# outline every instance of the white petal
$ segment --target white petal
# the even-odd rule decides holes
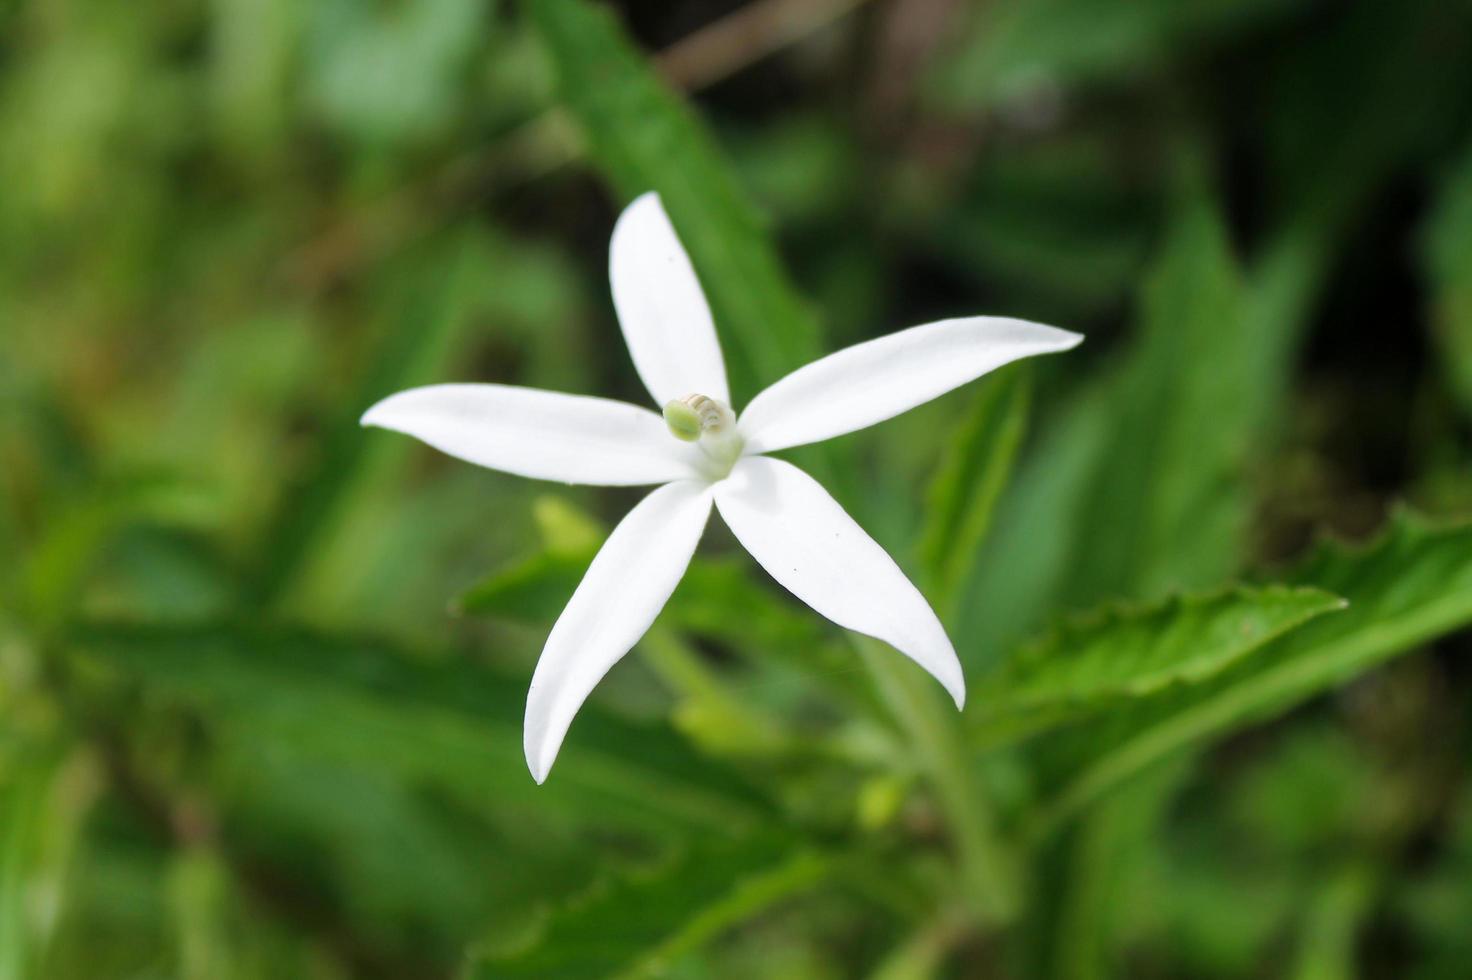
[[[671,436],[661,416],[647,409],[617,401],[494,384],[444,384],[405,390],[384,399],[365,412],[361,423],[407,433],[446,453],[480,465],[526,477],[564,482],[603,485],[643,485],[688,478],[694,474],[699,452]]]
[[[708,517],[712,493],[708,484],[685,481],[658,488],[642,500],[616,527],[595,558],[549,636],[533,676],[527,700],[524,736],[525,757],[534,779],[540,784],[546,777],[575,714],[601,678],[646,632],[686,571]]]
[[[965,686],[960,664],[946,633],[927,602],[883,548],[870,538],[815,480],[791,464],[767,457],[748,457],[739,461],[729,478],[715,485],[715,505],[739,541],[780,584],[834,623],[889,643],[931,673],[949,691],[959,708],[964,704]]]
[[[827,439],[891,418],[1004,365],[1025,357],[1071,349],[1084,339],[1078,334],[1021,320],[991,317],[941,320],[846,348],[798,369],[757,395],[738,419],[750,453],[767,452]]]
[[[709,306],[690,262],[656,193],[648,192],[626,207],[614,227],[610,252],[610,275],[614,304],[634,365],[657,405],[691,394],[702,394],[730,404],[724,365]]]

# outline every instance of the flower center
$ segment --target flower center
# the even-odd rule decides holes
[[[744,442],[737,429],[734,415],[730,407],[720,401],[701,394],[692,394],[670,401],[664,406],[663,415],[672,434],[681,441],[696,442],[708,461],[708,475],[713,479],[724,478],[741,454]]]

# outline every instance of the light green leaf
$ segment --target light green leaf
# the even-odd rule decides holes
[[[1019,652],[977,695],[984,740],[1050,727],[1106,709],[1112,701],[1156,695],[1167,688],[1199,684],[1310,620],[1345,607],[1342,599],[1315,588],[1272,586],[1179,596],[1149,605],[1112,605],[1065,621]]]
[[[598,886],[583,899],[553,913],[540,937],[528,948],[502,957],[486,951],[475,956],[469,975],[477,980],[518,977],[601,978],[663,975],[678,958],[703,946],[726,930],[770,909],[774,905],[821,883],[832,871],[832,862],[820,853],[778,838],[765,837],[722,845],[702,844],[679,855],[655,870],[619,876]]]
[[[528,11],[558,73],[562,100],[586,133],[593,159],[626,199],[651,189],[659,192],[709,298],[726,355],[733,392],[739,402],[819,354],[818,327],[784,273],[758,217],[700,122],[658,77],[634,47],[609,10],[584,0],[544,0],[528,6]]]
[[[1291,582],[1327,588],[1349,600],[1347,611],[1306,624],[1201,685],[1182,690],[1169,690],[1135,703],[1131,709],[1060,734],[1042,755],[1057,776],[1056,790],[1036,826],[1045,832],[1118,783],[1156,760],[1276,714],[1313,695],[1358,676],[1383,661],[1472,622],[1472,523],[1434,524],[1408,514],[1400,514],[1381,538],[1363,549],[1330,544],[1286,578]]]
[[[33,914],[26,900],[30,888],[45,809],[45,772],[9,772],[4,784],[0,786],[0,825],[4,829],[0,836],[0,980],[19,980],[31,974],[31,965],[35,958],[32,948]]]

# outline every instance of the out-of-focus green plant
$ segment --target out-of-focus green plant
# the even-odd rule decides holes
[[[595,0],[300,5],[229,0],[126,8],[81,0],[10,4],[0,18],[0,621],[0,977],[742,977],[1461,976],[1472,875],[1467,624],[1472,623],[1471,9],[1464,3],[1031,0],[986,5],[763,3],[655,58],[644,53],[731,9],[698,1],[618,12]],[[1091,335],[1071,361],[1017,366],[878,428],[796,455],[895,556],[940,611],[968,673],[965,713],[895,652],[821,622],[760,573],[716,524],[659,622],[581,711],[546,785],[528,778],[520,747],[525,688],[543,639],[629,495],[528,485],[361,432],[358,415],[384,393],[428,381],[496,381],[623,396],[638,390],[602,287],[608,230],[621,202],[659,190],[709,293],[738,401],[820,353],[926,319],[985,310],[1058,323]],[[773,35],[759,11],[802,12]],[[1311,543],[1326,528],[1362,543]]]

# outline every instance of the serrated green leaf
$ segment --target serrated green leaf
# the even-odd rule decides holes
[[[1346,605],[1339,597],[1315,588],[1270,586],[1179,596],[1148,605],[1111,605],[1064,621],[1023,649],[978,693],[983,741],[1053,726],[1091,714],[1121,699],[1147,697],[1169,687],[1199,684],[1303,624]]]
[[[1283,711],[1308,697],[1358,676],[1383,661],[1472,623],[1472,522],[1435,525],[1409,514],[1400,514],[1377,541],[1361,549],[1329,544],[1287,577],[1289,582],[1326,588],[1350,602],[1346,611],[1307,624],[1203,684],[1185,690],[1170,690],[1137,702],[1128,710],[1063,733],[1041,754],[1054,776],[1056,789],[1038,825],[1041,832],[1052,828],[1109,789],[1152,762]]]
[[[623,874],[601,884],[585,897],[552,914],[540,938],[528,948],[502,957],[485,951],[474,957],[469,975],[477,980],[520,977],[600,978],[661,975],[672,963],[736,925],[768,910],[771,906],[819,884],[831,871],[832,860],[811,849],[777,838],[766,837],[722,845],[700,844],[650,871]]]
[[[754,210],[699,121],[664,84],[636,50],[610,10],[584,0],[540,0],[527,10],[557,70],[562,100],[585,131],[597,165],[627,199],[652,189],[659,192],[708,296],[723,343],[733,393],[738,402],[819,354],[817,324],[788,280]]]

